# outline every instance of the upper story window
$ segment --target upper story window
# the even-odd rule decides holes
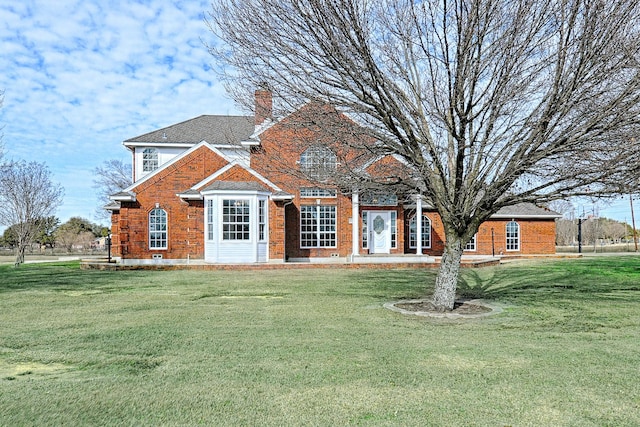
[[[143,162],[142,164],[143,172],[151,172],[158,169],[158,150],[154,148],[147,148],[143,150]]]
[[[518,223],[514,221],[511,221],[506,224],[506,251],[516,251],[520,250],[519,244],[520,242],[520,228]]]
[[[154,208],[149,213],[149,249],[167,249],[167,212],[160,208]]]
[[[325,146],[312,146],[302,153],[300,159],[300,165],[301,171],[311,179],[319,181],[325,181],[334,173],[337,167],[337,158],[334,152]]]

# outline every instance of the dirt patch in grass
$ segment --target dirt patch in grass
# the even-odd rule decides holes
[[[70,367],[60,364],[45,364],[33,362],[29,363],[22,363],[10,364],[0,361],[0,379],[12,381],[22,379],[39,379],[70,371]]]
[[[428,317],[455,318],[472,318],[481,317],[502,312],[499,308],[490,305],[480,300],[457,300],[454,304],[454,308],[452,311],[442,312],[436,309],[432,302],[428,300],[407,300],[384,304],[386,308],[405,314],[410,314]]]

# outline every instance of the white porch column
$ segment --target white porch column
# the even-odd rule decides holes
[[[353,191],[352,196],[352,257],[359,255],[360,240],[359,213],[359,195],[358,191]]]
[[[422,199],[421,195],[417,195],[416,198],[416,255],[422,255],[422,240],[421,242],[422,234]]]

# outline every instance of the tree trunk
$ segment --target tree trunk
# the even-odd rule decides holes
[[[461,257],[463,252],[462,239],[454,233],[450,233],[451,235],[447,237],[439,271],[436,279],[435,288],[432,301],[436,309],[440,311],[453,311],[456,294],[457,285],[460,268]]]
[[[19,267],[23,262],[24,264],[25,256],[25,252],[26,246],[22,245],[23,244],[18,244],[16,251],[15,267]]]

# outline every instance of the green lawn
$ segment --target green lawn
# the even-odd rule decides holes
[[[81,271],[77,263],[0,266],[0,425],[121,425],[336,426],[341,425],[486,426],[640,426],[640,257],[629,256],[515,263],[487,269],[465,271],[460,290],[465,297],[483,297],[504,309],[499,315],[468,321],[441,320],[400,315],[382,307],[385,302],[425,295],[436,271],[404,270],[350,270],[334,269],[233,272],[227,271],[144,271],[122,272]]]

